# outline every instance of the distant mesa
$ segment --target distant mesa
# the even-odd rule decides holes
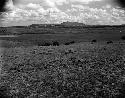
[[[77,22],[70,22],[69,21],[61,23],[61,25],[70,26],[85,26],[85,24]]]
[[[32,27],[37,27],[35,28],[40,27],[57,27],[70,26],[87,26],[85,24],[77,22],[70,22],[66,21],[68,22],[64,22],[60,24],[33,24],[29,26]]]
[[[44,27],[53,26],[53,24],[33,24],[28,27],[37,27],[35,28],[40,27]]]
[[[72,27],[75,28],[73,27],[80,28],[78,27],[82,28],[80,27],[89,28],[102,28],[106,27],[110,28],[108,27],[112,28],[121,27],[125,27],[125,24],[117,25],[89,25],[82,23],[76,22],[72,22],[66,21],[68,22],[63,22],[59,24],[33,24],[25,26],[22,25],[21,27],[21,25],[17,26],[9,26],[4,28],[7,28],[49,28],[49,27],[53,28],[57,27],[55,28],[64,28],[62,27],[67,28]],[[3,28],[5,27],[3,26],[4,27],[1,26],[0,28]]]

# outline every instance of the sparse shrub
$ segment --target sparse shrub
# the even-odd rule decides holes
[[[0,86],[0,98],[9,98],[11,97],[7,94],[10,93],[8,91],[8,87],[2,86]]]
[[[94,43],[98,41],[94,39],[94,40],[91,41],[91,43]]]
[[[74,53],[75,52],[73,48],[70,49],[65,51],[65,54]]]
[[[73,41],[65,43],[65,45],[68,45],[76,43],[74,42],[76,41]]]
[[[52,44],[47,42],[42,45],[44,46],[50,46]]]
[[[121,88],[120,90],[119,88],[119,96],[118,94],[116,98],[124,98],[125,96],[125,92],[124,94],[125,90],[125,83],[122,83]]]
[[[107,44],[114,43],[111,41],[107,41]]]
[[[16,84],[14,88],[11,85],[11,98],[65,98],[124,98],[125,94],[124,95],[125,90],[124,77],[124,67],[123,52],[121,52],[120,48],[115,46],[110,47],[106,44],[103,48],[102,46],[97,47],[97,45],[89,45],[93,47],[89,47],[84,45],[76,46],[78,45],[72,45],[71,47],[67,46],[61,47],[33,47],[27,48],[5,49],[5,59],[3,60],[8,61],[4,65],[4,69],[6,73],[7,73],[5,78],[3,78],[8,85],[12,83]],[[5,94],[6,96],[6,91],[9,92],[5,89]],[[1,92],[4,94],[2,90]],[[25,51],[22,50],[24,49]],[[1,86],[0,89],[1,91]]]
[[[69,43],[65,43],[65,45],[69,45]]]
[[[59,46],[59,42],[55,41],[53,42],[53,46]]]
[[[71,41],[70,44],[76,43],[75,42],[75,41]]]
[[[124,40],[125,40],[125,36],[122,36],[121,39]]]
[[[44,44],[41,42],[37,42],[38,47],[39,46],[42,46]]]

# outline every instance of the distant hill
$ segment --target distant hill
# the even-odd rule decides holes
[[[114,30],[119,31],[125,31],[125,25],[87,25],[82,23],[74,22],[70,22],[66,21],[68,22],[64,22],[60,24],[34,24],[27,26],[18,26],[4,27],[0,27],[0,35],[12,35],[27,34],[61,34],[63,33],[68,34],[72,33],[70,34],[74,33],[72,34],[80,33],[95,32],[103,32],[104,34],[104,31],[111,31],[113,32]]]
[[[50,27],[81,27],[92,28],[96,28],[109,27],[125,27],[125,24],[119,25],[89,25],[82,23],[76,22],[72,22],[66,21],[68,22],[63,22],[59,24],[32,24],[28,26],[14,26],[4,27],[0,27],[0,29],[3,28],[1,29],[6,28],[31,28],[29,27],[34,28],[38,28],[45,27],[43,28]]]
[[[61,23],[61,25],[70,26],[85,26],[85,24],[76,22],[67,22],[69,21]]]
[[[56,28],[61,27],[73,27],[74,29],[74,27],[78,28],[76,27],[89,28],[98,28],[109,27],[110,28],[111,27],[112,28],[125,27],[125,24],[121,25],[88,25],[83,23],[75,22],[70,22],[66,21],[68,22],[64,22],[60,24],[34,24],[27,26],[30,27],[35,28],[39,28],[44,27],[45,28],[54,27],[58,27]],[[23,29],[23,26],[20,26],[20,29],[22,27]],[[19,26],[14,26],[17,27]]]

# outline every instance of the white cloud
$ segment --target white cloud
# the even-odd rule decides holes
[[[14,7],[16,8],[25,9],[30,9],[28,10],[33,9],[35,10],[38,9],[42,7],[40,4],[30,3],[26,4],[17,4],[19,5]]]
[[[25,6],[32,9],[37,9],[42,7],[38,4],[37,4],[30,3]]]
[[[43,1],[47,3],[45,4],[51,7],[55,7],[57,5],[61,5],[71,3],[77,2],[85,4],[87,4],[91,2],[99,1],[103,1],[101,0],[45,0]]]
[[[120,22],[125,20],[124,19],[123,17],[125,17],[125,11],[123,10],[112,8],[114,9],[107,9],[109,10],[105,9],[101,9],[103,8],[97,9],[99,8],[93,8],[82,6],[78,7],[80,6],[76,5],[74,6],[73,4],[72,9],[67,10],[67,13],[71,13],[71,15],[74,15],[75,12],[76,16],[75,15],[76,19],[77,19],[81,20],[81,23],[83,19],[84,20],[87,21],[84,23],[91,24],[105,24],[103,25],[107,24],[111,24],[122,23]]]
[[[47,3],[49,7],[48,7],[45,9],[43,5],[39,4],[30,3],[25,5],[20,5],[20,7],[19,8],[15,7],[13,10],[13,11],[6,13],[4,20],[4,22],[9,23],[14,22],[27,21],[33,21],[40,22],[40,21],[44,23],[59,23],[64,21],[81,22],[88,24],[113,24],[124,23],[125,18],[122,17],[125,17],[125,11],[120,9],[113,8],[109,6],[108,5],[99,9],[100,8],[92,8],[87,5],[86,6],[81,4],[71,4],[71,8],[66,8],[68,9],[63,11],[58,8],[57,5],[62,5],[67,2],[67,0],[46,0],[46,4],[44,1],[44,3],[47,7]],[[88,2],[97,1],[101,1],[99,0],[82,0],[80,1],[76,0],[72,0],[72,3],[73,2],[77,2],[75,1],[87,3]],[[71,2],[71,0],[68,1],[70,2]]]
[[[75,8],[84,9],[85,7],[84,6],[79,4],[80,5],[76,5],[72,4],[71,7]]]
[[[55,1],[50,0],[46,0],[46,4],[51,7],[55,7],[56,5],[55,6]]]
[[[70,0],[70,2],[80,2],[86,4],[91,3],[89,2],[101,1],[103,0]]]

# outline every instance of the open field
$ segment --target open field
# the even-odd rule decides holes
[[[124,36],[125,36],[125,27],[124,25],[118,26],[74,26],[64,26],[60,25],[50,26],[46,26],[34,25],[36,26],[22,27],[12,27],[0,28],[0,40],[5,40],[4,43],[6,40],[9,41],[23,44],[35,45],[41,46],[45,43],[49,43],[52,44],[52,41],[57,41],[60,45],[68,42],[73,41],[76,43],[83,42],[91,42],[93,40],[97,40],[97,42],[104,41],[117,41],[121,40],[121,37]],[[19,46],[18,44],[17,46]]]
[[[11,98],[124,98],[125,84],[125,43],[110,43],[112,44],[98,43],[91,44],[88,42],[84,42],[70,45],[50,46],[34,46],[24,47],[6,48],[2,47],[3,51],[3,55],[1,57],[3,58],[2,65],[1,77],[0,84],[0,95],[4,94],[5,98],[7,98],[7,96],[11,96]]]
[[[105,41],[103,42],[110,41],[117,41],[121,40],[121,37],[124,36],[125,36],[125,27],[124,25],[118,26],[69,26],[57,25],[53,26],[47,25],[49,26],[33,25],[35,26],[22,27],[1,27],[0,30],[0,40],[2,40],[3,44],[0,46],[9,46],[9,47],[13,46],[12,44],[16,45],[13,47],[18,47],[25,44],[25,46],[29,46],[33,45],[44,46],[45,43],[50,43],[51,45],[53,41],[57,41],[59,44],[60,45],[64,44],[68,42],[74,41],[75,43],[84,42],[90,42],[93,40],[97,40],[95,41],[100,42]]]
[[[0,78],[0,97],[9,98],[124,98],[125,94],[124,95],[125,89],[125,30],[125,26],[120,26],[118,27],[97,27],[81,28],[75,27],[73,28],[69,27],[63,28],[65,27],[33,28],[24,28],[26,27],[20,28],[7,28],[7,30],[2,28],[0,32],[0,62],[1,68],[0,73],[1,71]]]
[[[10,37],[5,37],[7,36],[0,37],[0,40],[2,40],[3,44],[1,45],[6,46],[11,46],[9,47],[14,46],[11,44],[15,44],[15,47],[18,47],[24,44],[28,46],[29,44],[30,46],[33,45],[44,46],[45,43],[50,43],[51,45],[53,41],[57,41],[60,45],[62,45],[68,42],[74,41],[75,43],[84,42],[91,42],[93,40],[97,40],[97,42],[101,42],[114,41],[119,41],[123,40],[120,38],[123,36],[125,36],[125,33],[124,32],[120,33],[119,32],[115,33],[112,32],[111,34],[111,32],[107,33],[98,33],[94,32],[96,33],[91,33],[75,34],[64,34],[66,33],[58,34],[34,34],[36,33],[32,34],[26,34],[18,35],[15,37],[11,37],[11,34]],[[11,43],[10,44],[10,45],[7,44]],[[16,44],[17,43],[19,44]]]

